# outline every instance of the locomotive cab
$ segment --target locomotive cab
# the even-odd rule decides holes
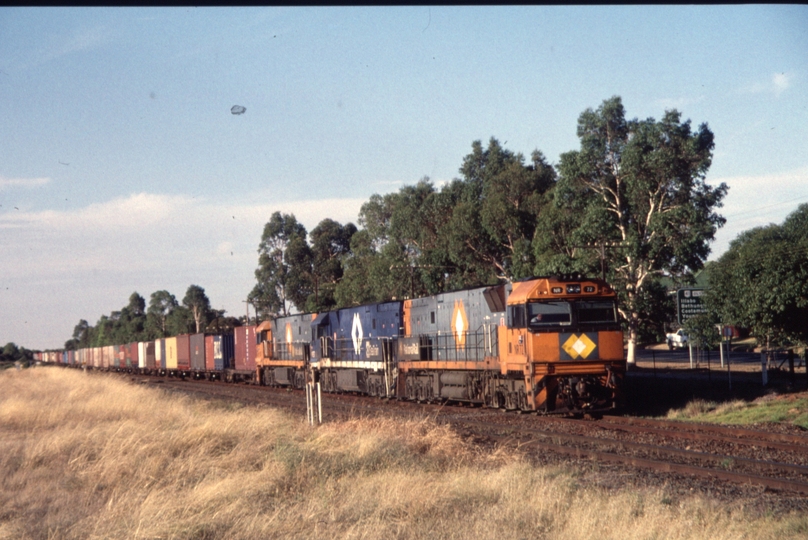
[[[275,319],[261,323],[256,329],[256,339],[257,343],[256,360],[257,379],[261,384],[271,386],[289,386],[300,389],[305,386],[310,360],[310,335],[307,331],[313,314],[300,314]]]
[[[622,333],[618,319],[615,292],[602,280],[567,280],[559,278],[541,278],[516,283],[507,303],[507,325],[500,328],[499,340],[502,375],[522,373],[524,380],[524,393],[530,409],[547,412],[558,411],[582,412],[604,410],[614,407],[618,394],[619,384],[625,371]]]
[[[272,357],[272,345],[273,341],[272,332],[272,321],[265,321],[257,326],[255,331],[257,344],[256,359],[256,366],[259,368],[269,365],[269,361]]]

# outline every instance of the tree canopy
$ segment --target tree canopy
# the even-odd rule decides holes
[[[12,342],[8,342],[0,351],[0,362],[29,362],[33,360],[33,352],[23,347],[18,346]]]
[[[275,213],[265,227],[259,252],[258,283],[250,297],[268,307],[261,315],[285,313],[288,299],[299,310],[313,311],[394,298],[405,298],[541,275],[577,272],[604,276],[620,294],[620,310],[629,333],[629,361],[633,363],[636,344],[643,337],[660,332],[672,306],[659,279],[664,276],[685,283],[704,265],[712,238],[724,220],[717,212],[727,191],[726,185],[710,186],[706,181],[714,147],[713,134],[705,123],[696,129],[675,110],[666,111],[661,119],[627,119],[620,97],[611,97],[597,108],[584,111],[578,119],[579,149],[562,154],[557,168],[549,164],[540,150],[533,151],[529,162],[491,137],[486,147],[478,139],[462,161],[458,177],[437,189],[427,176],[390,194],[373,194],[360,210],[359,229],[344,235],[337,223],[325,219],[306,241],[305,229],[293,217]]]
[[[292,310],[313,312],[358,304],[434,294],[444,291],[511,281],[530,276],[577,272],[604,276],[620,294],[620,310],[629,333],[628,361],[633,362],[636,342],[659,330],[672,306],[659,279],[664,276],[682,284],[703,267],[715,232],[725,221],[718,213],[728,186],[710,186],[706,181],[715,141],[706,123],[695,128],[675,110],[666,111],[661,119],[628,119],[620,97],[615,96],[580,114],[577,129],[579,148],[561,155],[558,165],[550,164],[538,148],[526,156],[510,150],[492,136],[486,145],[476,139],[458,169],[458,177],[437,187],[427,176],[390,194],[374,194],[361,206],[357,226],[324,219],[309,233],[294,215],[274,212],[265,225],[258,248],[257,282],[248,296],[260,320],[285,315]],[[76,327],[69,346],[91,346],[138,336],[149,338],[210,328],[227,328],[238,322],[211,308],[202,287],[191,285],[181,304],[167,290],[152,293],[147,310],[144,299],[135,292],[126,307],[103,316],[94,327],[82,319]],[[742,272],[730,254],[718,272]],[[750,320],[748,315],[737,310],[726,314],[739,321]],[[770,302],[780,307],[791,306],[782,295]],[[763,237],[771,232],[757,232],[737,245]],[[796,330],[783,328],[781,335],[795,335]],[[800,288],[789,281],[789,295]]]
[[[713,188],[704,181],[711,162],[714,145],[713,136],[706,123],[694,131],[689,120],[683,122],[678,111],[666,111],[662,119],[627,120],[620,97],[614,97],[604,101],[597,110],[588,109],[579,116],[577,131],[581,149],[563,154],[559,166],[559,180],[556,195],[557,204],[579,210],[579,226],[571,230],[567,243],[603,244],[607,278],[621,295],[621,312],[628,325],[628,361],[632,362],[642,319],[641,298],[649,280],[656,276],[668,275],[677,280],[689,280],[693,272],[703,267],[716,231],[726,220],[716,213],[727,191],[725,183]]]
[[[301,301],[302,289],[304,285],[297,269],[301,264],[305,266],[308,256],[305,249],[307,232],[304,226],[298,222],[294,215],[274,212],[265,226],[258,249],[259,257],[258,267],[255,272],[257,282],[247,299],[252,303],[260,317],[266,319],[274,316],[289,314],[289,303],[305,302],[306,294]],[[291,260],[287,255],[290,245],[292,246]]]
[[[774,224],[745,231],[731,242],[729,250],[709,266],[708,304],[719,322],[749,328],[758,340],[770,345],[808,344],[808,243],[808,204],[802,204],[779,225]]]
[[[203,288],[197,285],[190,285],[180,306],[175,296],[166,290],[156,291],[150,295],[148,310],[144,298],[136,292],[132,293],[126,306],[107,315],[102,315],[94,326],[82,318],[75,327],[72,338],[65,342],[64,349],[69,350],[152,340],[164,337],[197,332],[228,330],[241,324],[238,320],[224,316],[224,311],[213,310]]]
[[[451,199],[453,208],[450,219],[441,232],[446,236],[450,259],[457,265],[471,271],[483,282],[494,280],[510,280],[532,275],[535,258],[531,246],[536,229],[537,219],[547,202],[545,195],[555,183],[556,173],[538,149],[533,152],[531,162],[526,164],[523,156],[504,149],[495,138],[491,138],[485,150],[479,140],[472,143],[472,152],[464,158],[460,171],[463,179],[457,179],[443,191],[443,195]]]
[[[191,285],[187,290],[182,302],[183,306],[189,310],[194,322],[196,333],[202,332],[213,317],[210,302],[203,288],[197,285]]]

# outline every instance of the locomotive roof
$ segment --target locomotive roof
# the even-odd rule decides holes
[[[544,300],[572,298],[601,297],[614,297],[615,293],[608,284],[600,279],[594,278],[568,279],[559,279],[555,277],[547,277],[545,278],[535,278],[515,283],[512,291],[507,300],[508,305],[522,304],[530,300]],[[569,290],[569,285],[578,284],[577,292]],[[567,285],[559,287],[552,286],[561,284]],[[556,288],[561,289],[555,292]],[[591,291],[586,290],[591,287]]]

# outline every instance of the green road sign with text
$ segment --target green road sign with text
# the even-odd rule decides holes
[[[679,289],[677,292],[677,314],[679,324],[684,324],[688,319],[701,314],[707,313],[707,308],[703,301],[704,289],[697,289],[689,288],[687,289]]]

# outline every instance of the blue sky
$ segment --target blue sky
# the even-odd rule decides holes
[[[145,297],[164,288],[181,299],[190,284],[204,286],[214,306],[236,316],[245,313],[243,301],[253,285],[262,226],[276,210],[294,213],[310,230],[323,218],[355,222],[360,206],[372,193],[388,193],[428,175],[437,185],[454,178],[473,141],[495,137],[509,149],[527,155],[537,148],[554,164],[561,153],[577,148],[576,125],[580,113],[614,95],[621,96],[629,117],[660,118],[666,109],[676,108],[696,126],[707,121],[717,140],[708,182],[731,186],[722,213],[728,219],[713,245],[714,259],[740,231],[781,220],[808,198],[808,12],[806,6],[747,6],[260,8],[0,8],[0,345],[10,341],[31,348],[61,347],[80,318],[94,324],[100,316],[123,307],[134,290]],[[247,108],[241,116],[229,112],[235,104]]]

